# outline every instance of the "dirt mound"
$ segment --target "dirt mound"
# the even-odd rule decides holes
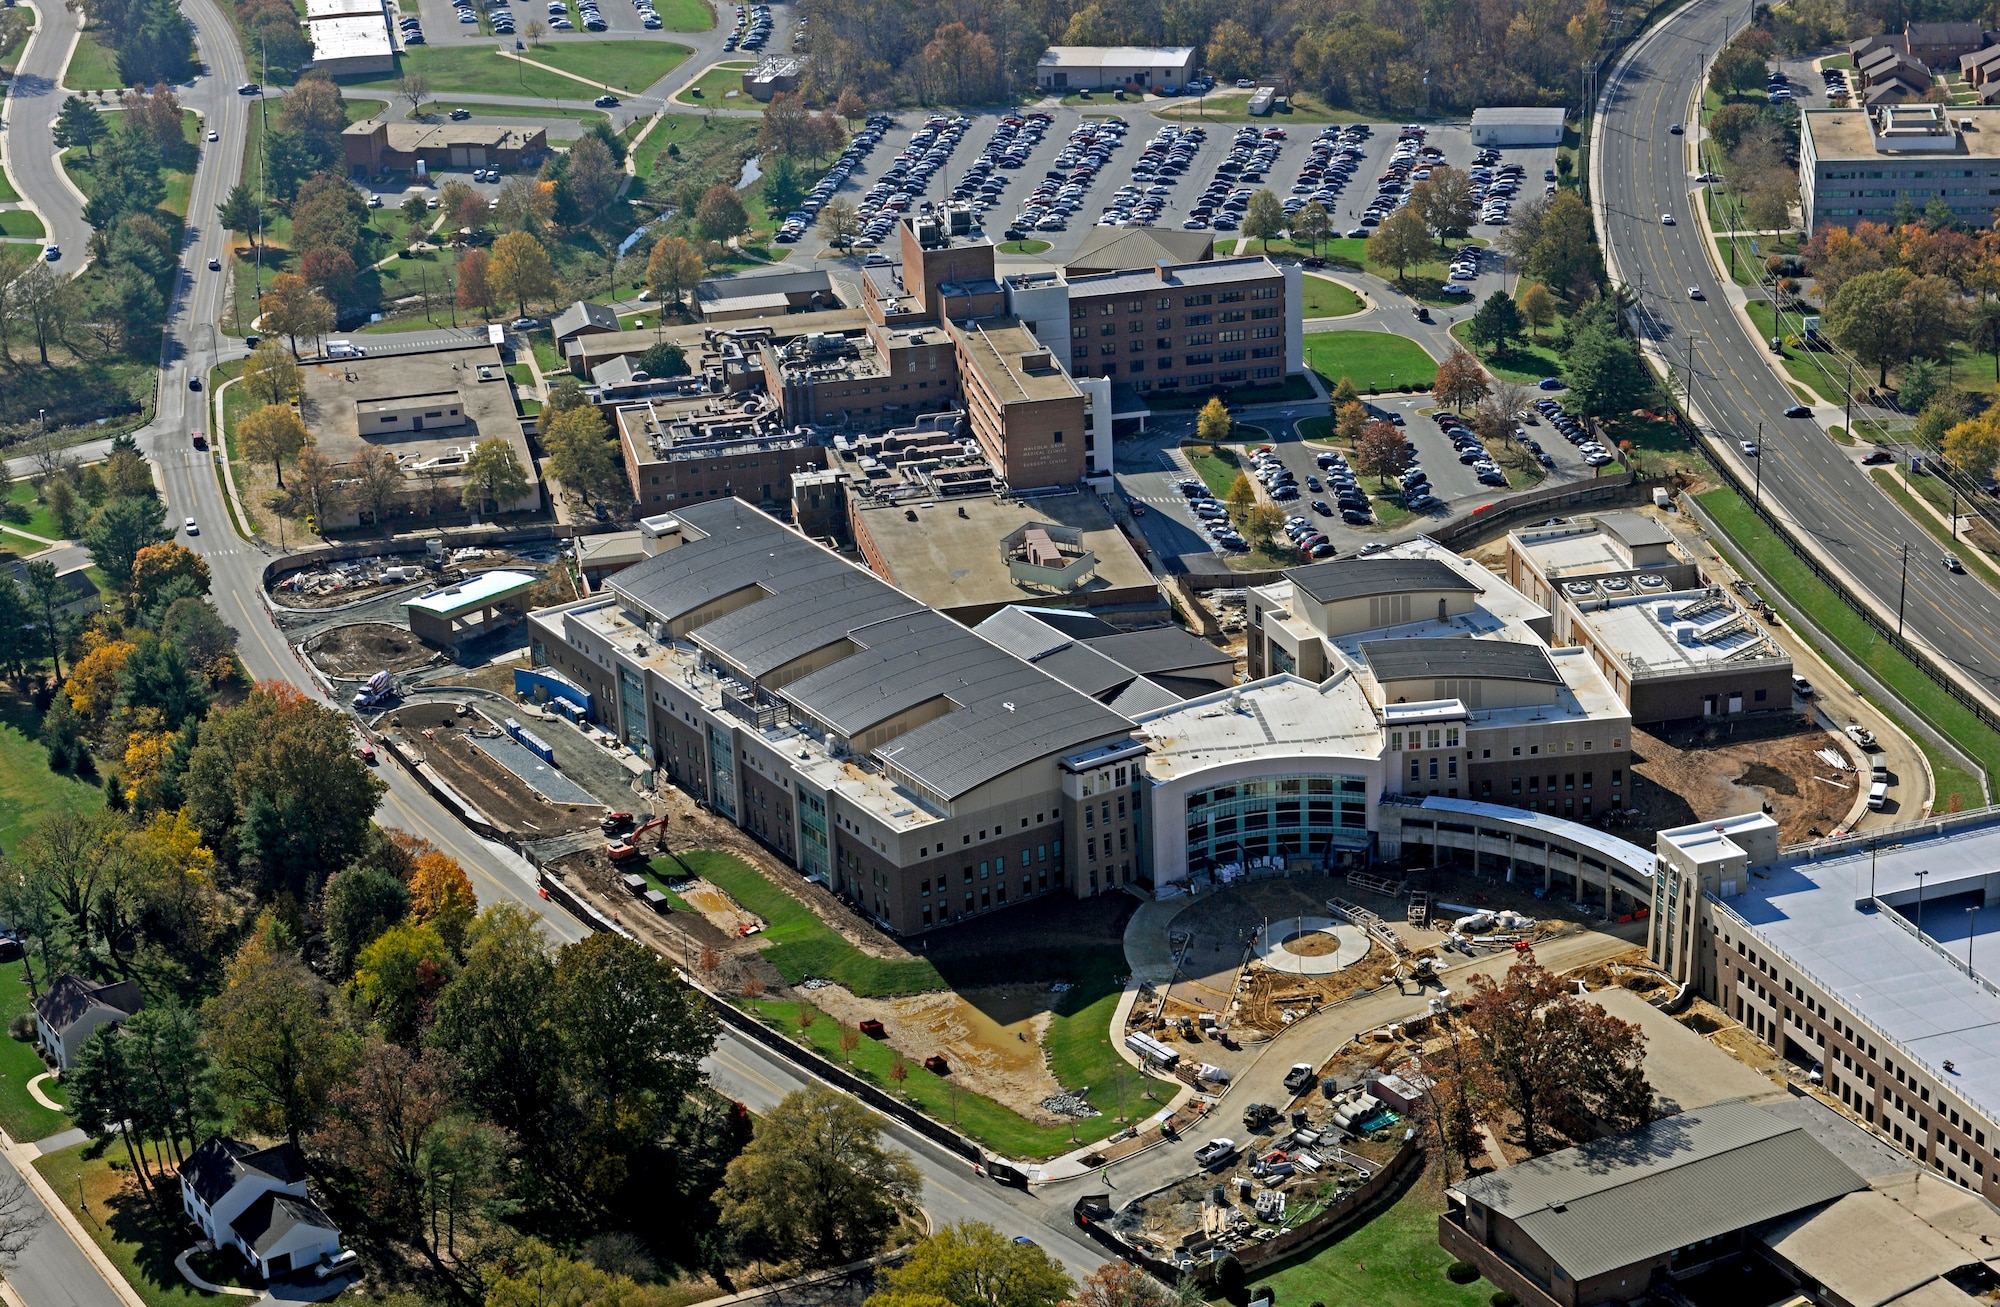
[[[1780,827],[1780,839],[1787,844],[1809,838],[1813,827],[1825,832],[1841,824],[1856,800],[1856,774],[1840,772],[1815,755],[1817,750],[1839,747],[1833,737],[1797,714],[1774,713],[1741,721],[1702,724],[1656,732],[1633,728],[1631,804],[1641,813],[1617,832],[1624,838],[1646,846],[1658,829],[1733,815],[1767,805]]]

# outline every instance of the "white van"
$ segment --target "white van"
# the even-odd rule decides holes
[[[365,356],[365,350],[347,339],[329,339],[325,345],[325,358],[359,358]]]
[[[1889,786],[1887,780],[1877,780],[1869,787],[1868,806],[1871,810],[1879,811],[1885,809]]]

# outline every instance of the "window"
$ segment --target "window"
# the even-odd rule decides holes
[[[1213,314],[1207,313],[1185,314],[1184,325],[1188,327],[1209,325],[1213,320]]]

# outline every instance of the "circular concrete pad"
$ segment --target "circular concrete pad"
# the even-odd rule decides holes
[[[1336,973],[1359,961],[1368,954],[1370,942],[1365,932],[1357,927],[1318,917],[1271,921],[1268,936],[1258,941],[1257,954],[1271,970],[1287,974],[1320,975]]]

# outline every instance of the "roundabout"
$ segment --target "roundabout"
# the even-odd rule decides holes
[[[1326,975],[1339,972],[1364,958],[1370,950],[1370,941],[1360,928],[1321,917],[1307,917],[1272,923],[1267,933],[1257,941],[1256,955],[1272,971],[1295,975]]]

